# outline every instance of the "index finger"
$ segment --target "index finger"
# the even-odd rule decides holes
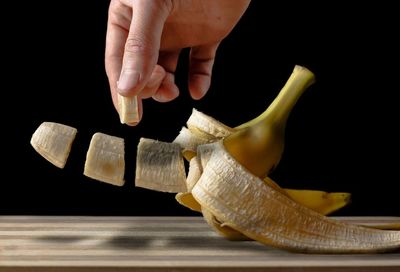
[[[118,111],[117,86],[117,82],[119,78],[122,66],[123,57],[125,44],[128,34],[128,30],[124,28],[115,22],[114,14],[112,12],[112,7],[110,4],[110,9],[108,21],[106,38],[105,61],[105,67],[107,76],[109,81],[110,89],[114,106]]]

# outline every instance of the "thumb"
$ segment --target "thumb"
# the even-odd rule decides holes
[[[172,5],[170,0],[157,1],[139,0],[132,0],[132,18],[129,31],[124,50],[123,63],[120,76],[117,85],[118,91],[121,95],[128,96],[137,95],[145,86],[150,77],[153,70],[157,62],[160,47],[160,43],[163,27],[166,20],[172,9]]]

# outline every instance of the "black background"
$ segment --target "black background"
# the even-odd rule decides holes
[[[3,121],[2,140],[3,145],[2,176],[0,184],[0,214],[61,214],[110,215],[191,215],[195,214],[176,204],[173,194],[160,193],[134,187],[136,146],[141,136],[172,142],[194,107],[230,125],[235,126],[254,117],[263,111],[284,84],[295,64],[305,65],[316,74],[317,82],[302,97],[293,111],[287,126],[286,149],[282,161],[272,176],[283,187],[321,189],[329,191],[347,191],[353,194],[353,203],[335,215],[400,215],[398,164],[399,145],[398,118],[399,66],[398,17],[393,6],[363,4],[354,8],[337,2],[316,6],[303,2],[295,4],[280,1],[280,6],[270,1],[253,0],[247,12],[231,34],[220,46],[215,65],[211,89],[206,97],[199,101],[190,100],[187,90],[187,52],[181,58],[176,79],[181,91],[180,97],[171,103],[162,104],[149,100],[145,101],[143,121],[136,128],[122,126],[112,105],[103,61],[108,1],[63,1],[19,3],[13,7],[4,7],[3,27],[2,117]],[[120,188],[92,180],[82,175],[85,156],[91,136],[98,131],[125,138],[126,146],[126,185]],[[75,126],[79,131],[65,169],[61,170],[48,163],[32,149],[29,143],[31,135],[42,121],[53,121]]]

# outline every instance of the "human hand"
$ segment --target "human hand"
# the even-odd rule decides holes
[[[142,99],[152,98],[160,102],[167,102],[176,98],[179,94],[179,90],[174,81],[174,76],[180,52],[184,48],[190,48],[189,77],[188,87],[192,99],[201,99],[209,89],[213,65],[217,48],[220,43],[231,31],[247,8],[250,0],[141,0],[111,0],[108,21],[105,58],[106,71],[109,81],[114,106],[118,109],[117,93],[126,96],[138,96],[139,121],[143,115]]]

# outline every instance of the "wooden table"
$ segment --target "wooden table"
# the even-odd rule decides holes
[[[297,254],[271,248],[253,241],[237,242],[228,241],[215,234],[200,217],[62,217],[0,216],[0,272],[12,272],[26,271],[32,272],[61,271],[98,271],[102,272],[109,271],[123,272],[128,271],[269,271],[321,271],[325,272],[336,271],[400,271],[400,252],[385,254],[320,255],[306,254]],[[400,218],[347,218],[346,220],[357,222],[399,222]]]

